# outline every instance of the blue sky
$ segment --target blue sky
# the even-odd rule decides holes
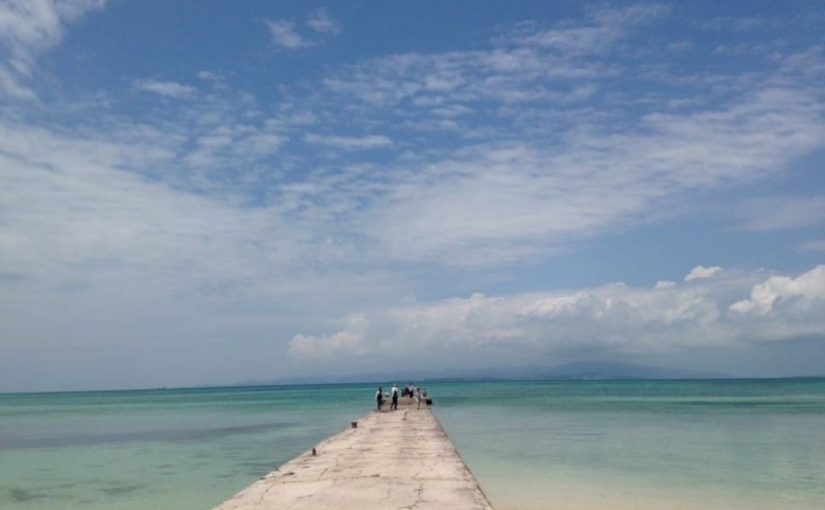
[[[615,360],[753,377],[821,373],[825,355],[825,95],[825,7],[819,2],[351,2],[11,1],[0,4],[0,390],[64,389],[194,385],[301,375],[363,373],[390,369],[555,365],[572,361]]]

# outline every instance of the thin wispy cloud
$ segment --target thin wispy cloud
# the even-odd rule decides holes
[[[20,83],[19,76],[15,72],[0,65],[0,92],[13,98],[17,99],[32,100],[36,98],[35,92]]]
[[[316,32],[324,34],[335,34],[340,32],[341,28],[340,24],[337,20],[330,16],[328,12],[323,9],[319,9],[309,16],[306,21],[307,26]]]
[[[597,50],[668,14],[668,8],[656,5],[593,11],[588,22],[544,30],[520,26],[516,36],[500,37],[491,49],[426,55],[415,53],[394,55],[351,67],[324,82],[334,94],[364,102],[363,117],[372,123],[380,123],[379,115],[391,112],[404,118],[407,127],[465,135],[470,143],[441,160],[433,158],[423,162],[439,179],[428,179],[425,171],[404,185],[405,195],[392,197],[384,215],[373,216],[371,231],[384,238],[393,255],[409,260],[424,258],[463,264],[469,261],[498,263],[543,253],[555,242],[566,242],[572,236],[597,232],[658,207],[663,197],[717,187],[732,180],[746,182],[777,170],[792,161],[785,156],[804,153],[822,144],[823,121],[818,91],[790,86],[798,76],[793,55],[785,56],[759,84],[741,83],[736,77],[719,74],[691,78],[701,87],[703,80],[738,91],[722,101],[676,114],[651,98],[640,104],[640,96],[599,93],[619,81],[625,90],[644,89],[645,77],[635,78],[609,55],[599,57]],[[581,30],[590,37],[574,47],[551,44],[548,35]],[[473,111],[476,115],[452,118],[446,123],[433,120],[435,110],[444,111],[445,106]],[[610,103],[613,118],[606,124],[603,112],[578,108],[581,102],[595,99]],[[538,127],[543,121],[554,126],[550,137]],[[636,115],[620,114],[626,105],[633,105]],[[617,187],[635,190],[629,194],[611,193]],[[479,112],[478,102],[498,106]],[[500,243],[519,248],[502,251]],[[564,145],[554,144],[564,132]],[[500,127],[484,131],[484,123]],[[542,151],[542,141],[553,149]],[[584,215],[580,204],[590,205]]]
[[[66,25],[77,22],[90,12],[102,9],[107,4],[107,0],[72,0],[66,1],[44,0],[31,1],[21,0],[10,0],[0,4],[0,57],[0,93],[4,93],[18,99],[32,100],[37,96],[28,83],[32,77],[34,62],[41,53],[57,45],[63,37]]]
[[[298,33],[293,22],[282,20],[266,21],[267,28],[268,28],[271,40],[276,46],[287,49],[297,49],[309,47],[314,45],[314,43],[305,38]]]
[[[775,29],[781,26],[780,21],[765,18],[753,17],[746,17],[744,18],[727,16],[729,17],[716,17],[697,24],[701,29],[709,31],[723,31],[746,32],[758,30]]]
[[[0,40],[11,55],[11,66],[24,73],[38,53],[59,43],[63,36],[65,25],[79,20],[90,11],[102,9],[106,4],[107,0],[80,0],[58,1],[50,0],[28,1],[11,0],[0,5]]]
[[[341,30],[340,23],[323,9],[319,9],[312,13],[303,21],[304,29],[302,30],[296,22],[288,20],[265,20],[272,42],[278,47],[285,50],[297,50],[320,45],[326,37],[338,34]],[[306,35],[307,30],[312,34]]]
[[[206,70],[201,70],[195,75],[200,79],[206,81],[213,81],[211,82],[222,81],[224,78],[220,74],[212,71]]]
[[[368,135],[360,137],[340,136],[330,136],[314,134],[308,134],[303,137],[304,142],[313,144],[324,145],[345,150],[365,150],[386,147],[393,145],[393,142],[388,137],[381,135]]]
[[[825,239],[816,239],[818,240],[807,241],[803,243],[799,246],[799,250],[812,253],[825,254]]]
[[[778,196],[774,197],[749,200],[740,205],[736,213],[743,221],[747,229],[758,231],[783,230],[825,224],[825,196],[809,197],[787,197]]]
[[[139,90],[152,93],[163,96],[180,99],[184,99],[189,98],[195,95],[197,91],[194,87],[171,81],[161,81],[149,79],[142,79],[133,81],[133,87]]]
[[[629,35],[634,27],[648,23],[670,12],[670,8],[664,5],[651,3],[634,5],[622,8],[603,8],[592,10],[588,16],[588,22],[583,23],[573,22],[561,23],[556,27],[546,30],[526,30],[526,33],[517,35],[513,40],[522,45],[543,47],[570,54],[585,54],[603,51]]]

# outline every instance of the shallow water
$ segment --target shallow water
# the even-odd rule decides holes
[[[242,388],[4,395],[0,399],[0,509],[59,509],[71,508],[132,510],[165,509],[188,510],[211,508],[269,471],[342,428],[352,419],[369,411],[371,386]]]
[[[441,394],[436,414],[497,508],[642,508],[729,509],[734,508],[825,509],[825,380],[741,381],[638,381],[604,382],[480,383],[463,386],[464,394]]]
[[[642,508],[729,509],[734,508],[825,509],[825,380],[764,380],[758,381],[494,382],[434,383],[427,385],[434,397],[436,414],[497,508]],[[326,437],[341,430],[371,409],[374,385],[272,387],[2,395],[0,399],[0,509],[208,509]]]

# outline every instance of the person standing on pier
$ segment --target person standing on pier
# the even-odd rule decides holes
[[[382,409],[384,397],[383,391],[382,387],[378,387],[376,394],[377,411],[381,411]]]
[[[394,384],[391,390],[391,410],[397,410],[398,408],[398,389],[396,385]]]

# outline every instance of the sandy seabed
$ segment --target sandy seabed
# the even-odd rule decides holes
[[[822,510],[820,506],[789,502],[756,500],[750,497],[721,496],[709,495],[700,498],[687,487],[683,493],[656,489],[651,490],[608,488],[598,485],[570,484],[554,486],[550,484],[539,487],[530,487],[496,481],[482,482],[481,486],[496,510],[791,510]]]

